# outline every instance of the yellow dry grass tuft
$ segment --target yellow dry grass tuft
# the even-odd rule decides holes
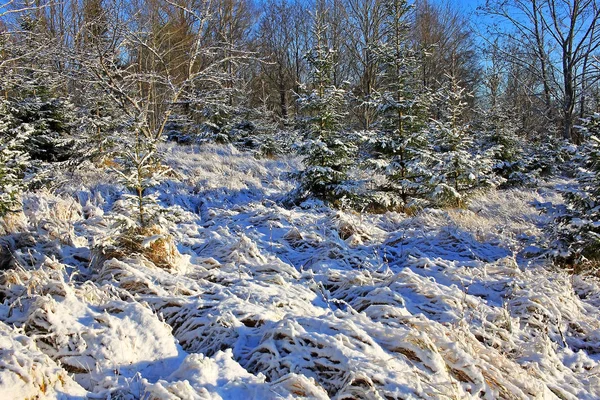
[[[23,212],[19,211],[20,212],[10,212],[0,218],[0,235],[8,235],[8,234],[24,232],[27,230],[27,219]]]
[[[148,227],[137,227],[129,229],[125,231],[115,239],[113,245],[101,247],[95,252],[94,263],[97,266],[101,266],[106,260],[113,259],[123,260],[131,256],[140,255],[150,261],[155,265],[161,268],[170,270],[175,268],[180,257],[180,254],[172,236],[155,225]]]

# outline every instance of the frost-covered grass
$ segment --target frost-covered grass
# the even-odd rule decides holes
[[[119,201],[123,191],[108,173],[89,164],[75,173],[56,177],[53,190],[25,193],[23,214],[10,216],[1,223],[0,262],[9,269],[0,274],[0,393],[8,398],[73,398],[170,399],[381,398],[600,399],[600,286],[596,280],[561,272],[539,257],[546,217],[538,214],[533,202],[560,201],[552,182],[538,189],[487,192],[474,198],[467,210],[426,210],[412,217],[396,213],[375,215],[333,210],[322,206],[286,209],[277,203],[295,186],[288,175],[299,168],[299,159],[260,160],[227,146],[186,147],[165,146],[167,162],[178,173],[155,189],[167,214],[160,228],[171,235],[177,247],[176,265],[170,269],[159,268],[148,259],[134,254],[116,259],[101,255],[94,247],[105,240],[116,213],[124,212]]]

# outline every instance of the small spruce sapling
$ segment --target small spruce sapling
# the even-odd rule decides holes
[[[120,182],[132,192],[123,196],[129,207],[131,217],[124,215],[120,217],[121,223],[126,229],[137,228],[146,228],[156,223],[161,209],[155,195],[149,193],[150,189],[158,184],[170,170],[163,163],[158,150],[159,139],[148,138],[136,124],[130,129],[134,132],[130,135],[125,135],[119,145],[120,149],[115,160],[117,166],[114,170],[119,177]]]
[[[439,118],[430,120],[430,132],[434,146],[436,162],[432,170],[434,176],[432,180],[435,186],[432,195],[432,200],[440,206],[465,207],[468,196],[478,189],[490,186],[498,182],[492,172],[492,162],[488,154],[476,150],[474,144],[474,138],[467,123],[463,122],[463,113],[467,104],[465,100],[467,95],[455,76],[447,76],[448,80],[437,94]]]
[[[148,129],[142,129],[138,124],[131,127],[131,133],[123,135],[121,140],[117,140],[116,147],[120,149],[115,158],[116,167],[112,169],[119,176],[119,182],[125,186],[130,192],[123,195],[120,204],[121,208],[115,218],[116,222],[110,235],[99,248],[104,257],[108,256],[119,257],[128,256],[132,254],[142,254],[156,265],[165,268],[171,268],[175,265],[178,255],[173,239],[161,226],[164,221],[161,217],[164,213],[155,194],[151,193],[151,189],[160,183],[171,170],[163,164],[161,155],[158,149],[160,138],[148,137],[142,133]]]
[[[336,87],[332,82],[332,75],[335,64],[335,51],[326,44],[326,25],[322,14],[317,13],[314,18],[313,35],[315,44],[312,50],[307,53],[306,59],[311,69],[310,74],[310,89],[298,99],[302,111],[307,115],[305,127],[305,136],[307,140],[300,152],[306,156],[305,161],[306,169],[300,173],[300,188],[295,197],[299,200],[303,200],[311,196],[329,203],[339,205],[350,198],[352,194],[349,185],[347,172],[353,161],[353,157],[356,147],[342,132],[342,121],[346,114],[345,107],[347,99],[346,92],[342,89]]]
[[[600,261],[600,137],[600,115],[596,114],[583,123],[585,141],[580,147],[574,160],[576,167],[576,184],[565,188],[562,192],[566,205],[564,211],[557,216],[554,228],[557,240],[555,245],[559,250],[560,255],[575,264],[584,264],[588,261]]]

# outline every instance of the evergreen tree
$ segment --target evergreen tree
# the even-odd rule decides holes
[[[385,41],[377,45],[375,52],[383,68],[381,76],[385,90],[377,94],[379,128],[369,141],[376,165],[383,171],[387,179],[387,184],[383,189],[387,194],[384,201],[389,206],[399,206],[404,210],[423,203],[424,199],[430,191],[430,182],[431,151],[424,129],[428,94],[417,81],[418,65],[417,55],[410,45],[408,36],[409,30],[408,16],[410,7],[405,0],[387,0],[384,4],[385,10],[384,31]]]
[[[230,86],[220,85],[214,88],[206,88],[199,91],[196,98],[201,99],[198,109],[194,111],[195,116],[200,122],[200,132],[206,137],[219,143],[230,143],[234,142],[244,135],[244,131],[248,131],[249,125],[247,118],[250,110],[241,103],[233,99],[239,99],[243,90],[243,84],[240,79],[235,79],[235,84]],[[227,79],[227,75],[219,73],[222,77],[218,79]]]
[[[5,159],[2,163],[4,171],[2,174],[5,180],[17,177],[22,181],[18,186],[22,188],[26,185],[22,180],[26,177],[27,185],[31,187],[51,183],[48,179],[50,170],[57,168],[73,167],[79,164],[87,154],[94,150],[83,146],[86,142],[84,135],[80,135],[78,131],[78,113],[76,107],[68,101],[58,98],[43,99],[39,97],[27,97],[23,99],[3,99],[0,112],[0,133],[2,137],[0,143]],[[23,175],[27,169],[27,176]]]
[[[525,160],[528,171],[534,172],[536,176],[543,177],[549,177],[561,174],[569,170],[572,164],[572,160],[576,147],[572,144],[565,140],[556,136],[554,132],[549,131],[545,137],[538,137],[531,141],[529,145],[525,149]]]
[[[80,149],[76,129],[78,125],[77,108],[64,93],[65,85],[65,77],[59,75],[57,65],[64,61],[59,58],[67,56],[57,45],[57,38],[48,30],[46,17],[41,8],[28,7],[21,13],[16,13],[11,25],[7,25],[0,44],[0,87],[10,114],[10,120],[4,119],[9,129],[19,129],[22,124],[29,133],[24,144],[31,159],[42,162],[61,162],[70,160],[77,155]]]
[[[28,165],[29,158],[27,154],[23,149],[24,142],[29,136],[34,128],[30,125],[26,124],[17,124],[13,115],[15,110],[7,100],[0,100],[0,217],[10,212],[18,211],[20,204],[19,194],[24,187],[23,175]]]
[[[575,263],[582,263],[588,260],[600,261],[600,141],[599,137],[600,131],[600,115],[596,114],[586,121],[583,126],[584,130],[584,136],[588,138],[580,147],[574,160],[576,167],[576,185],[564,189],[562,193],[566,202],[566,208],[558,216],[554,227],[557,240],[555,245],[559,250],[560,255]]]
[[[517,134],[518,128],[508,108],[501,104],[495,102],[486,110],[480,111],[478,117],[479,148],[487,152],[492,159],[493,165],[493,172],[498,176],[504,179],[501,187],[510,187],[531,184],[535,182],[535,173],[530,170],[527,157],[525,157],[523,146]]]
[[[474,149],[474,138],[469,129],[469,125],[463,122],[463,113],[467,104],[465,91],[454,76],[448,76],[448,80],[437,94],[439,118],[430,120],[430,132],[434,146],[436,162],[433,168],[435,188],[432,194],[432,201],[441,206],[452,206],[461,207],[465,205],[467,197],[475,190],[496,183],[492,170],[492,161],[488,154]]]
[[[35,96],[16,101],[13,105],[15,111],[13,115],[15,125],[27,124],[31,130],[26,143],[26,147],[31,159],[47,162],[61,162],[70,160],[80,155],[82,139],[77,136],[77,125],[78,119],[76,107],[69,101],[61,98],[53,97],[46,98]]]
[[[169,170],[163,163],[161,154],[158,150],[158,146],[162,139],[150,140],[143,134],[143,129],[139,128],[140,122],[129,127],[130,132],[123,134],[117,146],[120,150],[115,159],[117,166],[114,170],[118,175],[120,182],[131,192],[124,195],[125,204],[130,213],[119,216],[119,221],[122,229],[127,230],[135,229],[142,230],[156,224],[161,209],[156,197],[148,191],[159,184]]]
[[[305,136],[307,140],[302,150],[306,156],[305,161],[306,169],[300,173],[301,186],[297,198],[302,199],[312,196],[333,204],[338,204],[343,199],[350,199],[352,195],[348,185],[347,171],[352,162],[356,148],[342,132],[342,123],[346,113],[345,108],[347,96],[344,90],[336,87],[332,82],[332,75],[335,64],[335,51],[328,46],[326,40],[326,24],[322,13],[316,13],[314,19],[313,33],[314,47],[305,57],[311,69],[310,73],[309,90],[298,99],[302,111],[308,115],[305,121]]]

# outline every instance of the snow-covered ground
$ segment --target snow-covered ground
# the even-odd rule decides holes
[[[106,171],[92,166],[54,178],[54,190],[25,194],[23,214],[5,219],[0,227],[7,235],[0,239],[2,265],[13,265],[0,275],[0,399],[37,398],[200,399],[356,398],[375,399],[530,399],[600,399],[600,287],[597,281],[560,272],[538,257],[545,217],[538,214],[532,202],[561,202],[550,183],[542,188],[489,192],[474,199],[468,210],[427,210],[413,217],[392,213],[374,215],[345,212],[317,206],[287,209],[277,203],[293,186],[288,173],[298,169],[300,161],[259,159],[229,147],[165,147],[168,162],[178,174],[158,187],[162,205],[169,210],[162,228],[170,233],[177,248],[172,251],[173,268],[160,268],[142,257],[113,259],[93,249],[106,238],[119,208],[122,189]]]

